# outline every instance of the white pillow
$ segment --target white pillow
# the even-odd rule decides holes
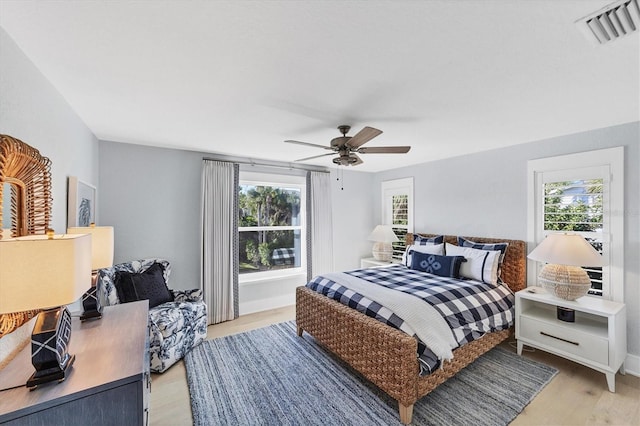
[[[439,244],[415,245],[408,246],[403,254],[402,262],[406,267],[411,267],[412,257],[411,252],[416,251],[422,253],[429,254],[444,255],[444,243]]]
[[[460,270],[460,275],[467,278],[473,279],[494,285],[498,285],[498,269],[501,252],[499,250],[495,251],[475,249],[468,247],[461,247],[447,243],[446,246],[446,256],[464,256],[467,261],[462,263]]]

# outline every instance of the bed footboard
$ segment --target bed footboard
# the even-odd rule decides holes
[[[417,342],[415,338],[384,324],[353,309],[305,287],[297,287],[296,292],[296,316],[297,330],[299,337],[306,331],[327,348],[393,398],[398,401],[400,419],[403,424],[411,423],[414,403],[483,354],[509,337],[509,330],[490,333],[455,350],[453,359],[428,376],[420,377],[417,356]]]
[[[299,336],[303,330],[311,334],[314,338],[389,395],[399,402],[401,414],[404,405],[404,417],[409,416],[407,423],[411,421],[411,409],[418,397],[417,390],[417,382],[419,371],[417,356],[417,342],[415,338],[390,327],[351,308],[304,287],[297,287],[296,292],[296,319]]]

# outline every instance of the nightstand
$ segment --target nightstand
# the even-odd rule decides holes
[[[518,355],[522,354],[523,345],[527,345],[571,360],[605,374],[610,392],[615,392],[615,375],[618,370],[624,375],[624,361],[627,353],[626,330],[626,306],[622,303],[585,296],[575,301],[566,301],[551,295],[539,287],[530,287],[516,293],[516,316],[515,323]],[[557,320],[557,306],[575,310],[575,323]]]
[[[368,257],[370,258],[362,258],[361,261],[361,268],[367,268],[391,265],[397,262],[384,261],[378,260],[372,257]]]

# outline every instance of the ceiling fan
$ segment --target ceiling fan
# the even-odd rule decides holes
[[[410,150],[410,146],[363,147],[362,145],[381,134],[383,131],[370,127],[365,127],[353,136],[346,136],[351,127],[347,125],[341,125],[337,127],[343,136],[332,139],[329,146],[315,144],[293,140],[286,140],[283,142],[315,147],[333,151],[330,153],[322,154],[295,160],[297,162],[309,160],[325,156],[338,154],[338,156],[332,160],[334,164],[346,166],[349,165],[355,166],[364,162],[357,154],[402,153],[406,153]]]

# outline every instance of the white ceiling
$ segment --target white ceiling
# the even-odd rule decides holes
[[[639,32],[601,47],[588,41],[573,22],[609,4],[607,0],[338,1],[0,1],[0,24],[51,82],[99,139],[284,161],[325,153],[320,149],[282,143],[289,138],[324,145],[338,135],[338,124],[351,124],[353,134],[367,124],[385,131],[366,146],[413,145],[407,155],[362,155],[364,163],[353,170],[377,171],[639,120]],[[331,156],[308,163],[329,166]]]

